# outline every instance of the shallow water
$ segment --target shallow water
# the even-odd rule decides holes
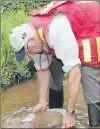
[[[62,114],[64,114],[66,110],[64,109],[50,109],[45,112],[39,113],[38,114],[38,115],[32,113],[33,107],[23,107],[15,111],[13,111],[5,115],[2,115],[2,119],[1,122],[2,128],[34,128],[32,127],[39,128],[47,128],[62,127]],[[76,111],[78,115],[76,123],[76,128],[83,128],[87,126],[85,125],[89,124],[87,122],[87,118],[86,120],[87,115],[82,112],[81,112],[77,110]]]
[[[34,106],[38,101],[38,95],[37,93],[38,89],[36,85],[36,81],[34,80],[30,80],[23,82],[8,90],[7,92],[3,93],[2,97],[1,106],[1,113],[2,113],[1,117],[1,121],[2,127],[7,128],[32,128],[33,126],[33,121],[34,117],[36,117],[32,112]],[[83,95],[82,85],[81,87],[80,85],[80,89],[79,98],[77,102],[76,108],[77,118],[76,127],[88,127],[88,126],[87,108],[84,102]],[[68,82],[64,81],[64,108],[67,108],[67,83]],[[61,113],[65,111],[63,108],[63,110],[59,109],[60,110],[49,110],[52,111],[56,111]],[[47,124],[45,125],[41,125],[41,127],[51,127]],[[49,117],[47,118],[50,118],[49,113],[48,113],[45,115]],[[50,114],[55,116],[54,112]],[[52,126],[52,124],[51,122],[51,126],[55,127],[55,125],[54,125]],[[54,118],[57,120],[59,121],[58,118]],[[60,123],[60,125],[58,124],[59,128],[61,125]],[[59,118],[63,119],[60,116]],[[40,114],[39,114],[40,116],[42,115]],[[55,115],[57,116],[57,114]],[[59,113],[58,115],[59,116]],[[41,121],[42,123],[42,120]]]

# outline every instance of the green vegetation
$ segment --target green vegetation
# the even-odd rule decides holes
[[[19,12],[10,13],[6,12],[3,16],[2,14],[1,21],[1,37],[2,41],[1,50],[1,83],[5,86],[2,88],[5,88],[12,83],[13,83],[14,79],[14,78],[18,73],[21,76],[25,77],[23,78],[27,78],[31,75],[28,72],[27,63],[28,65],[29,60],[27,59],[24,60],[20,63],[17,62],[15,56],[15,55],[10,46],[9,41],[9,35],[11,30],[16,26],[23,23],[27,23],[27,22],[29,18],[29,17],[25,15],[23,11],[19,11]]]
[[[16,26],[22,24],[27,23],[30,18],[27,14],[34,9],[36,9],[40,7],[41,6],[43,6],[48,3],[46,2],[37,2],[31,1],[27,2],[11,1],[1,1],[1,14],[2,12],[1,19],[1,52],[1,85],[2,89],[6,89],[11,86],[13,86],[16,81],[16,77],[18,80],[18,81],[22,79],[26,79],[31,77],[28,66],[29,60],[27,57],[20,63],[17,62],[15,56],[14,52],[13,52],[11,47],[10,46],[9,39],[9,35],[12,29]]]
[[[0,1],[1,7],[1,85],[2,89],[6,89],[10,86],[13,86],[16,81],[16,77],[19,82],[22,79],[26,79],[32,77],[33,73],[32,75],[29,71],[29,67],[31,67],[31,72],[35,71],[33,70],[35,69],[30,66],[29,65],[29,59],[25,58],[26,59],[21,62],[22,63],[18,63],[16,60],[15,55],[10,46],[9,41],[9,34],[14,27],[20,24],[27,23],[30,18],[28,15],[30,11],[35,10],[45,5],[50,2],[44,1],[37,1],[37,2],[30,0],[28,0],[28,2],[24,0],[25,1],[21,0],[17,1],[13,0],[2,0]],[[66,73],[65,75],[65,79],[67,77]],[[33,67],[33,62],[32,65]],[[100,3],[100,0],[99,1]]]

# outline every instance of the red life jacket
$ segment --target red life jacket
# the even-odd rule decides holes
[[[86,1],[81,2],[77,1],[77,2],[56,1],[54,1],[49,4],[45,6],[41,9],[36,11],[31,12],[30,14],[32,17],[32,19],[28,22],[31,24],[35,27],[44,43],[47,43],[46,38],[47,31],[52,20],[55,15],[55,13],[62,12],[66,14],[67,18],[68,18],[72,29],[77,41],[79,48],[79,57],[82,63],[82,64],[90,66],[99,67],[100,67],[100,27],[100,19],[99,12],[100,6],[97,2],[93,1],[89,2],[91,1],[85,2]],[[55,56],[55,53],[53,49],[52,49],[47,45],[50,53]]]

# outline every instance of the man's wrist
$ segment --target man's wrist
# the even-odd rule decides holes
[[[75,110],[71,109],[67,108],[69,109],[66,109],[66,113],[72,115],[72,116],[75,115]]]

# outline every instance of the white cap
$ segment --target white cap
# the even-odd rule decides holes
[[[16,27],[11,31],[10,36],[10,43],[14,50],[16,52],[20,51],[23,47],[24,45],[25,47],[25,45],[29,39],[33,37],[34,32],[33,29],[30,24],[23,24],[21,25]]]

